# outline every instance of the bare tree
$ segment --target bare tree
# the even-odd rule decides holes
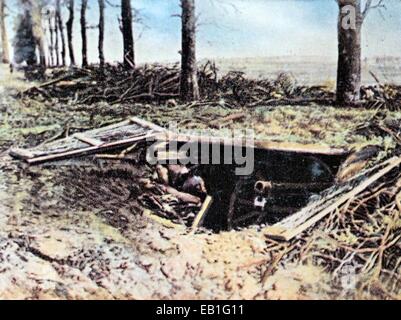
[[[131,0],[121,0],[121,14],[122,28],[124,51],[123,61],[126,68],[134,67],[135,65],[134,45],[133,30],[132,23],[133,25],[133,20],[131,4]]]
[[[98,0],[99,10],[99,26],[98,24],[99,32],[98,46],[99,58],[100,66],[103,67],[105,63],[104,52],[104,41],[105,21],[104,17],[105,5],[105,1],[103,0]]]
[[[22,8],[23,14],[19,16],[19,20],[17,26],[18,35],[14,43],[15,53],[20,56],[17,60],[29,61],[29,64],[34,64],[36,61],[36,55],[35,50],[38,49],[40,65],[45,69],[46,66],[45,31],[43,27],[43,14],[42,16],[44,2],[40,0],[20,0],[19,3]],[[29,51],[29,54],[22,53],[25,50]],[[31,40],[31,39],[35,40],[33,46]],[[21,20],[26,20],[25,22]]]
[[[9,45],[8,41],[8,37],[6,25],[5,20],[6,16],[5,9],[6,5],[5,0],[0,0],[0,31],[1,35],[2,51],[2,62],[6,64],[10,63]]]
[[[57,15],[54,15],[54,29],[55,37],[54,48],[56,59],[56,65],[59,66],[60,66],[60,60],[59,43],[59,35],[60,31],[59,29]]]
[[[46,63],[45,34],[43,26],[43,19],[42,17],[43,1],[23,0],[24,3],[29,7],[32,20],[32,25],[33,33],[38,48],[39,54],[39,59],[40,65],[44,68],[46,67]]]
[[[196,25],[195,4],[195,0],[181,0],[182,14],[182,38],[181,61],[181,98],[186,101],[193,100],[199,100],[200,96],[197,76],[196,53]]]
[[[67,7],[68,7],[69,15],[68,21],[66,22],[67,32],[68,45],[70,61],[71,65],[75,65],[75,59],[73,43],[73,33],[74,13],[74,0],[68,0]]]
[[[61,40],[61,51],[62,65],[65,66],[66,64],[66,47],[64,33],[64,26],[61,11],[61,2],[60,0],[56,0],[56,9],[55,13],[56,17],[56,21]]]
[[[88,65],[87,42],[87,32],[86,17],[86,13],[88,4],[88,0],[82,0],[81,5],[81,9],[80,22],[81,28],[82,48],[82,67],[87,67]]]
[[[361,42],[362,38],[361,31],[364,20],[371,9],[375,8],[379,8],[383,6],[383,0],[377,0],[374,4],[374,0],[367,0],[364,9],[362,10],[361,0],[337,0],[339,7],[338,30],[338,58],[337,81],[337,92],[336,99],[337,103],[341,105],[353,103],[360,99],[361,75],[361,56],[362,58]]]
[[[53,66],[55,61],[54,52],[54,32],[53,21],[52,16],[50,12],[48,12],[48,20],[49,38],[49,44],[48,48],[49,54],[49,60],[48,65]]]

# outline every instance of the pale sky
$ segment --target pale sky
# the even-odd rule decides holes
[[[197,0],[197,12],[199,16],[198,37],[198,58],[242,57],[295,55],[304,56],[322,56],[335,59],[337,52],[337,20],[338,8],[335,0]],[[140,11],[143,24],[135,24],[134,29],[136,44],[136,58],[138,63],[158,61],[178,61],[180,57],[178,53],[180,46],[180,19],[173,16],[180,13],[179,0],[132,0],[132,6]],[[401,56],[401,0],[385,0],[387,10],[370,12],[363,29],[363,55],[368,57],[388,55],[393,56]],[[117,21],[120,9],[108,6],[106,10],[106,23],[105,50],[106,60],[111,62],[121,60],[122,52],[122,38]],[[81,0],[75,0],[76,5],[75,12],[74,38],[76,59],[81,62],[81,45],[79,19]],[[97,62],[97,30],[88,30],[89,56],[90,62]],[[88,24],[96,26],[98,18],[98,9],[97,0],[89,0]],[[7,0],[12,10],[11,15],[8,19],[9,35],[13,37],[13,16],[17,11],[16,0]],[[110,0],[111,3],[119,4],[120,0]],[[65,9],[64,21],[67,13]]]

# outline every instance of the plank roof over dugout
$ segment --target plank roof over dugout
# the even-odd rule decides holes
[[[332,148],[325,146],[313,144],[283,143],[266,140],[257,140],[247,141],[240,138],[235,138],[229,139],[215,136],[211,137],[199,136],[172,132],[154,124],[136,117],[133,117],[125,121],[108,126],[72,135],[66,138],[43,144],[30,149],[12,149],[9,154],[15,158],[23,160],[30,164],[34,164],[71,158],[84,156],[126,147],[140,141],[152,140],[165,141],[176,141],[184,143],[188,142],[195,143],[216,143],[237,146],[250,146],[260,149],[270,151],[277,151],[317,155],[345,155],[349,152],[344,149]]]
[[[45,162],[65,159],[94,154],[101,152],[112,150],[129,146],[140,141],[144,141],[155,137],[157,133],[162,133],[164,129],[152,123],[133,117],[123,122],[73,135],[62,139],[40,145],[30,149],[12,149],[9,154],[15,158],[23,160],[30,164],[36,164]]]

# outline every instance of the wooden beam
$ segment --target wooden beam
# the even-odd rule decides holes
[[[141,119],[137,117],[132,117],[129,119],[131,123],[133,123],[137,124],[142,127],[151,129],[157,132],[164,132],[167,130],[151,122]]]
[[[275,142],[267,140],[253,140],[241,138],[229,138],[210,136],[200,136],[175,133],[169,131],[159,133],[156,137],[157,140],[162,141],[174,141],[188,143],[220,144],[221,145],[241,147],[248,147],[258,149],[274,151],[291,152],[301,154],[325,155],[338,156],[345,156],[349,154],[348,150],[340,148],[333,148],[315,144],[285,143]]]
[[[132,118],[116,123],[99,128],[87,131],[84,133],[78,133],[66,138],[58,140],[59,143],[64,143],[71,142],[71,139],[76,139],[91,146],[91,147],[78,150],[71,150],[56,154],[50,154],[51,150],[45,155],[34,154],[40,149],[33,148],[28,150],[17,149],[13,149],[10,151],[10,155],[16,158],[24,160],[31,164],[54,160],[63,159],[75,156],[91,154],[95,151],[95,153],[119,147],[123,147],[130,143],[133,143],[142,140],[142,134],[139,139],[134,137],[118,141],[106,143],[98,139],[94,138],[94,136],[125,126],[134,125],[157,132],[163,132],[167,131],[163,128],[145,120],[140,119],[136,117],[132,117]],[[151,137],[149,134],[146,138],[150,138],[153,137],[153,132]]]
[[[195,232],[198,227],[202,225],[204,218],[209,210],[213,202],[213,198],[211,196],[207,196],[199,212],[195,218],[191,228],[191,233]]]
[[[10,156],[12,156],[12,157],[24,160],[26,160],[34,157],[34,154],[28,150],[24,149],[14,148],[9,151]]]
[[[113,160],[136,160],[136,159],[128,157],[129,156],[118,154],[97,154],[94,156],[98,159]]]
[[[103,144],[104,142],[100,140],[89,137],[82,134],[76,133],[78,134],[74,134],[72,137],[80,141],[88,144],[94,146],[99,146]]]
[[[93,146],[81,149],[73,150],[60,153],[56,154],[51,154],[34,158],[24,159],[30,164],[36,164],[51,161],[68,159],[73,157],[90,155],[123,147],[128,146],[134,142],[143,141],[154,138],[155,134],[146,134],[139,136],[122,140],[109,143],[105,143],[99,146]]]
[[[35,154],[37,147],[30,149],[11,149],[9,153],[12,157],[20,159],[25,160],[37,157],[39,156]],[[86,130],[86,135],[90,134],[91,135],[97,134],[110,130],[114,129],[131,124],[131,120],[124,120],[124,121],[116,123],[110,125],[95,129],[87,131]],[[59,143],[70,141],[73,137],[71,136],[69,137],[58,140]],[[88,140],[83,142],[88,143]],[[41,147],[45,145],[40,145],[40,147]]]

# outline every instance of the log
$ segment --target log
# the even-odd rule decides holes
[[[169,186],[163,185],[159,185],[159,186],[161,190],[174,196],[178,199],[184,202],[189,203],[195,204],[197,205],[201,204],[201,200],[200,198],[187,193],[181,192],[174,188]]]
[[[160,189],[162,192],[173,195],[174,196],[178,199],[186,203],[190,203],[198,205],[202,202],[200,198],[184,192],[179,191],[171,186],[153,183],[151,180],[147,179],[142,179],[139,181],[144,188],[150,190],[156,188]]]

